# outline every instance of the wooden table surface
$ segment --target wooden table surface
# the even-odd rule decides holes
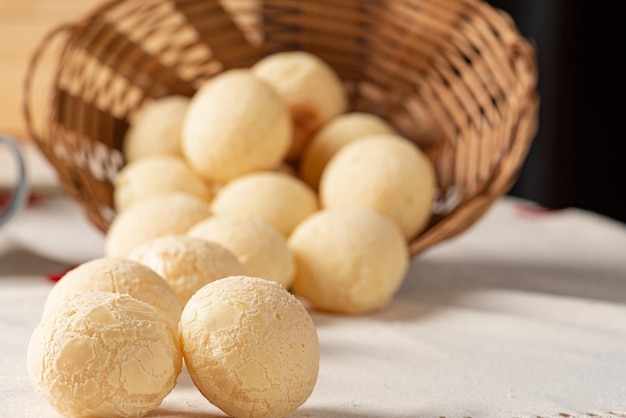
[[[81,19],[88,12],[103,0],[0,0],[0,92],[2,99],[0,103],[0,133],[10,135],[21,140],[27,140],[28,136],[22,113],[23,91],[23,81],[28,64],[35,48],[50,30],[62,23],[67,23]],[[46,76],[52,73],[53,57],[47,56],[42,61],[41,70],[34,85],[34,99],[35,109],[41,109],[47,94]],[[35,117],[41,116],[35,113]]]

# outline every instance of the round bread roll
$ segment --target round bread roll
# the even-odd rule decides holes
[[[147,267],[134,261],[124,259],[102,258],[84,263],[66,273],[51,289],[44,305],[43,316],[48,315],[55,306],[68,299],[72,298],[77,294],[91,291],[95,291],[127,294],[154,307],[165,315],[173,329],[177,330],[182,307],[168,283],[154,271]]]
[[[218,214],[257,215],[286,237],[290,234],[297,224],[319,209],[316,194],[302,181],[287,174],[272,172],[261,172],[247,175],[234,180],[222,188],[216,196],[212,205],[213,213]]]
[[[355,206],[367,207],[389,218],[397,223],[406,238],[412,238],[425,228],[431,216],[433,203],[435,198],[436,182],[434,169],[432,163],[414,144],[403,138],[394,136],[381,137],[373,135],[347,145],[336,154],[328,164],[322,176],[320,187],[320,196],[323,207],[328,208]]]
[[[188,194],[176,192],[158,195],[144,199],[116,216],[108,229],[105,240],[105,254],[109,257],[125,258],[134,248],[152,239],[167,235],[184,234],[194,225],[211,215],[210,204]]]
[[[212,196],[210,187],[203,180],[190,170],[182,158],[166,155],[155,155],[142,158],[124,166],[114,179],[114,202],[116,210],[120,212],[128,208],[137,202],[151,196],[171,192],[184,192],[209,202]]]
[[[287,246],[285,238],[266,222],[257,217],[237,215],[216,215],[197,224],[187,232],[189,236],[195,237],[218,243],[233,253],[237,258],[247,275],[258,277],[268,280],[275,281],[287,289],[291,285],[295,272],[295,263],[292,255]]]
[[[300,51],[282,52],[267,56],[255,64],[252,68],[254,75],[271,85],[288,105],[293,125],[293,142],[286,158],[292,160],[297,159],[314,133],[325,123],[346,110],[347,106],[347,95],[338,76],[330,66],[317,57],[309,53]]]
[[[287,107],[272,88],[251,74],[248,70],[230,70],[217,76],[204,85],[194,96],[191,102],[183,125],[182,138],[183,152],[193,170],[209,180],[224,182],[253,171],[273,169],[282,161],[290,145],[291,127]]]
[[[180,235],[173,235],[155,239],[145,243],[137,248],[129,255],[129,259],[139,262],[150,268],[163,277],[170,286],[183,308],[194,293],[208,283],[225,277],[243,275],[244,271],[241,265],[233,254],[218,244],[201,239]]]
[[[180,337],[185,362],[194,383],[210,402],[231,416],[239,418],[276,418],[283,417],[294,411],[308,399],[316,384],[319,367],[319,343],[314,323],[305,308],[294,296],[277,284],[259,278],[241,277],[230,277],[213,282],[200,289],[186,305],[181,318]]]
[[[313,215],[298,226],[288,241],[297,263],[297,274],[292,286],[293,292],[307,300],[317,309],[331,312],[355,314],[372,311],[386,307],[400,286],[408,268],[409,256],[407,245],[399,229],[388,219],[368,209],[355,207],[324,210]]]
[[[368,136],[374,135],[395,134],[394,128],[381,118],[373,114],[354,112],[338,116],[323,126],[315,135],[304,152],[300,166],[300,176],[307,184],[317,190],[322,173],[328,162],[342,147],[358,139]]]
[[[181,134],[182,124],[190,99],[182,96],[169,96],[155,100],[144,107],[126,133],[123,144],[123,153],[127,163],[146,156],[158,154],[167,154],[182,157],[181,142]]]
[[[36,389],[56,411],[65,416],[80,417],[139,417],[158,407],[167,394],[174,388],[182,366],[182,358],[176,332],[168,323],[164,315],[155,308],[128,295],[100,292],[85,292],[65,300],[46,316],[35,329],[29,343],[27,357],[29,375]]]

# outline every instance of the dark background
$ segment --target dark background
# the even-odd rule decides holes
[[[539,86],[541,101],[539,130],[517,183],[511,191],[512,195],[528,198],[550,208],[578,207],[589,210],[626,222],[626,166],[623,161],[626,156],[626,1],[614,0],[488,0],[492,5],[506,11],[512,16],[521,32],[535,42],[538,51],[539,73]]]

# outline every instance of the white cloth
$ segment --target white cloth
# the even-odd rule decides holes
[[[535,215],[519,210],[520,200],[506,199],[499,202],[476,226],[457,238],[441,244],[414,259],[404,284],[388,310],[364,316],[342,316],[313,313],[321,344],[320,378],[311,397],[292,417],[475,417],[615,417],[626,412],[626,226],[586,212],[571,210]],[[32,387],[27,375],[25,357],[29,336],[39,319],[42,304],[52,284],[42,274],[102,255],[102,236],[86,222],[74,204],[62,198],[52,198],[33,207],[0,232],[0,365],[0,417],[49,417],[56,416]],[[184,373],[176,388],[150,417],[215,417],[223,415],[203,398]],[[50,228],[44,245],[40,239],[42,228]]]

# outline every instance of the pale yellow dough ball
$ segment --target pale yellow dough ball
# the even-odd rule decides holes
[[[128,208],[137,202],[151,196],[172,192],[180,192],[187,193],[207,202],[211,200],[212,194],[210,186],[190,169],[182,158],[165,155],[155,155],[142,158],[124,166],[114,179],[114,202],[116,210],[120,212]]]
[[[212,204],[212,210],[216,214],[257,215],[277,230],[287,238],[292,230],[303,220],[319,209],[316,193],[300,180],[287,174],[272,172],[263,172],[261,173],[253,173],[234,180],[222,188],[216,196]]]
[[[181,132],[182,124],[190,99],[182,96],[168,96],[156,100],[150,103],[143,108],[131,125],[125,136],[123,144],[123,153],[127,162],[133,161],[150,155],[161,154],[167,154],[182,157],[181,144]]]
[[[95,291],[127,294],[154,307],[166,316],[173,329],[177,329],[182,307],[169,285],[161,276],[151,269],[137,262],[125,259],[99,258],[82,264],[66,273],[52,288],[44,304],[43,315],[47,315],[58,305],[80,293]]]
[[[323,207],[328,208],[355,206],[367,207],[393,220],[400,228],[406,238],[412,238],[425,228],[432,214],[432,208],[435,196],[436,182],[433,165],[417,146],[401,137],[380,137],[374,136],[365,138],[345,146],[329,162],[322,176],[320,187],[320,196]]]
[[[162,401],[173,389],[182,367],[182,357],[176,332],[169,324],[164,315],[155,308],[128,295],[99,292],[84,292],[64,301],[44,317],[33,333],[28,347],[27,360],[29,375],[36,389],[56,411],[67,417],[140,417],[159,406]]]
[[[243,275],[244,271],[237,259],[232,253],[216,243],[197,238],[180,235],[173,235],[155,239],[144,244],[137,248],[129,255],[129,259],[139,262],[152,269],[167,281],[183,307],[196,291],[212,281],[230,276]]]
[[[395,134],[394,128],[381,118],[373,114],[354,112],[338,116],[326,124],[317,132],[304,152],[300,166],[300,177],[308,184],[315,189],[319,188],[319,183],[322,173],[328,162],[342,147],[363,137],[374,135]]]
[[[406,243],[399,229],[389,220],[368,209],[356,208],[340,208],[321,211],[306,220],[296,228],[289,241],[289,245],[296,259],[297,265],[297,274],[292,286],[293,292],[309,301],[317,309],[331,312],[357,314],[380,309],[386,307],[395,294],[403,280],[409,264],[409,255]]]
[[[247,275],[277,282],[287,289],[293,281],[295,270],[295,262],[284,237],[266,222],[257,217],[237,215],[216,215],[197,224],[188,232],[189,236],[195,237],[218,243],[233,253],[241,264]]]
[[[192,379],[203,395],[212,403],[231,416],[237,418],[281,418],[293,412],[308,399],[316,384],[319,366],[319,343],[314,323],[305,308],[294,296],[277,284],[262,279],[246,277],[230,277],[213,282],[200,289],[188,302],[181,318],[180,339],[186,364]]]
[[[255,75],[269,84],[276,90],[289,107],[293,126],[293,141],[287,157],[292,161],[298,158],[313,134],[325,123],[346,110],[347,106],[347,96],[340,79],[333,69],[321,59],[309,53],[301,51],[275,53],[263,58],[252,67],[252,71]]]
[[[145,242],[166,235],[184,234],[194,225],[211,215],[211,209],[209,203],[184,193],[167,193],[142,200],[116,216],[108,229],[105,240],[105,254],[109,257],[125,258],[134,249]]]
[[[183,124],[182,139],[183,152],[193,170],[209,180],[224,182],[253,171],[273,169],[281,162],[291,143],[291,126],[287,107],[271,87],[251,74],[248,70],[231,70],[217,76],[204,85],[193,97]]]

